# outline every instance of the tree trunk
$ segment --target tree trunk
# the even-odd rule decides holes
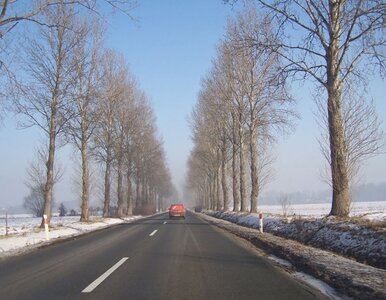
[[[216,189],[217,207],[217,211],[221,211],[223,207],[222,208],[221,195],[220,186],[221,188],[220,179],[220,168],[217,168],[216,175]]]
[[[156,197],[157,201],[156,199],[157,207],[157,212],[163,211],[162,210],[162,200],[161,196],[157,193],[156,195],[157,195]]]
[[[209,184],[210,193],[209,198],[209,206],[211,210],[215,210],[214,192],[214,188],[215,182],[214,177],[213,179],[211,175],[209,178],[210,181]]]
[[[156,211],[160,210],[158,208],[158,195],[156,187],[153,187],[153,198],[154,204]]]
[[[110,155],[108,152],[105,167],[105,175],[104,194],[104,200],[103,217],[105,218],[109,217],[109,211],[111,199],[111,160]]]
[[[205,205],[205,209],[210,209],[210,184],[208,183],[208,179],[206,179],[205,182],[205,190],[204,197],[205,195],[204,201]]]
[[[85,136],[87,135],[84,133],[82,133],[81,149],[82,165],[82,195],[81,216],[80,221],[88,221],[89,219],[89,201],[90,195],[89,191],[90,187],[90,183],[89,164],[87,146],[87,142]]]
[[[143,175],[141,179],[141,183],[142,191],[141,189],[142,204],[147,204],[148,202],[147,190],[147,186],[145,182],[145,176]]]
[[[123,189],[123,161],[121,157],[118,158],[117,177],[117,194],[118,198],[117,205],[117,217],[121,218],[124,214],[124,208]]]
[[[330,215],[342,217],[347,217],[350,212],[350,208],[351,200],[350,202],[349,184],[347,162],[347,148],[345,140],[341,113],[340,92],[339,91],[333,91],[329,93],[328,104],[328,114],[329,124],[331,165],[332,185],[333,194],[332,205]]]
[[[50,125],[49,142],[48,159],[46,165],[47,173],[46,182],[44,190],[44,208],[43,212],[47,217],[48,224],[50,223],[52,212],[53,185],[54,177],[54,161],[55,157],[56,139],[56,133],[55,135],[56,127],[56,106],[53,102],[53,107],[51,116]],[[44,227],[45,220],[42,216],[41,226],[39,227]]]
[[[216,175],[214,175],[213,182],[213,195],[212,199],[213,203],[213,210],[216,210],[217,212],[218,208],[217,193],[217,179]]]
[[[240,208],[240,201],[239,194],[240,190],[239,181],[239,174],[237,166],[237,140],[236,119],[234,115],[234,114],[232,114],[233,125],[232,140],[232,179],[233,201],[233,211],[239,212]]]
[[[330,149],[332,185],[333,193],[332,206],[330,214],[341,217],[349,216],[350,206],[349,181],[347,163],[347,147],[344,134],[344,130],[342,116],[341,97],[342,99],[341,82],[339,79],[339,65],[338,65],[340,53],[339,46],[339,39],[341,31],[339,20],[340,7],[341,3],[330,1],[331,28],[330,31],[330,44],[326,58],[327,64],[327,79],[328,101],[328,116],[330,143]]]
[[[226,159],[227,161],[226,152],[226,141],[224,136],[223,141],[222,153],[221,176],[222,181],[223,201],[223,209],[226,211],[230,210],[229,209],[229,195],[227,183],[227,164]]]
[[[257,202],[259,191],[258,179],[257,164],[257,140],[256,131],[253,127],[250,131],[250,139],[249,143],[250,147],[250,157],[251,163],[250,161],[251,177],[251,205],[250,212],[252,213],[256,213],[257,211]]]
[[[153,206],[154,205],[155,207],[155,202],[154,191],[153,187],[150,187],[148,184],[147,193],[149,199],[149,203]]]
[[[131,172],[129,169],[127,172],[127,213],[125,214],[130,215],[134,214],[133,213],[133,205],[132,190],[131,173]]]
[[[240,202],[241,206],[240,210],[243,212],[247,212],[246,193],[245,170],[245,166],[244,147],[244,135],[243,128],[241,122],[241,117],[240,115],[239,128],[239,138],[240,144],[239,161],[240,167],[239,165],[240,171]]]
[[[136,183],[136,206],[137,208],[140,207],[141,199],[140,189],[140,185],[138,176],[137,174]]]

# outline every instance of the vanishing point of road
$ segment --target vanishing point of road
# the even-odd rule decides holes
[[[231,235],[204,221],[191,212],[187,212],[186,219],[169,220],[166,213],[115,226],[48,246],[23,255],[0,260],[0,299],[179,299],[183,300],[198,299],[326,299],[319,292],[297,281],[287,274],[271,264],[266,258],[251,250]]]

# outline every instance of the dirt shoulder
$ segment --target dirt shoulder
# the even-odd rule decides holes
[[[336,254],[329,251],[319,249],[311,246],[305,245],[299,242],[281,237],[268,233],[261,233],[256,229],[244,227],[224,220],[215,218],[201,213],[200,217],[213,224],[249,241],[260,248],[283,259],[287,260],[295,267],[297,271],[302,271],[320,279],[344,294],[352,297],[356,299],[386,299],[386,286],[384,281],[386,277],[386,270],[373,267]]]

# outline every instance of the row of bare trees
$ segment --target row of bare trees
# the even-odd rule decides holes
[[[319,115],[318,121],[324,131],[319,141],[329,166],[328,172],[332,189],[332,204],[331,215],[346,216],[350,213],[350,189],[354,176],[363,160],[384,150],[384,138],[373,102],[366,98],[367,76],[372,76],[378,68],[383,76],[385,69],[385,29],[386,5],[383,0],[367,1],[320,0],[302,1],[273,1],[257,0],[257,7],[262,15],[257,15],[252,1],[238,18],[229,25],[227,37],[221,44],[212,70],[204,81],[199,101],[193,113],[193,138],[195,147],[189,161],[188,183],[196,195],[197,201],[211,208],[227,208],[226,172],[218,172],[225,162],[232,161],[233,203],[234,210],[238,210],[240,200],[241,210],[245,210],[245,172],[246,168],[245,153],[249,153],[250,179],[250,210],[255,212],[257,195],[265,178],[263,170],[271,160],[265,156],[273,138],[272,129],[283,129],[289,125],[294,112],[285,105],[291,103],[286,86],[292,80],[305,80],[309,78],[315,85],[315,94]],[[220,151],[229,142],[227,149],[231,154],[227,157],[227,151]],[[221,203],[219,191],[221,187],[223,192]],[[223,184],[219,185],[221,176]]]
[[[143,206],[150,206],[153,210],[162,204],[162,199],[172,191],[170,175],[166,164],[161,140],[157,137],[154,114],[146,96],[130,73],[123,57],[111,50],[104,48],[101,22],[96,18],[92,9],[86,12],[79,10],[79,4],[92,8],[92,1],[69,1],[56,1],[46,5],[34,19],[38,24],[50,24],[46,26],[39,26],[26,41],[22,56],[21,69],[12,82],[13,107],[22,117],[22,126],[27,128],[33,126],[40,128],[46,137],[45,165],[44,184],[39,179],[39,187],[44,193],[44,213],[51,219],[53,200],[53,188],[55,181],[56,148],[68,143],[72,144],[79,154],[81,167],[81,221],[88,221],[91,192],[91,168],[95,161],[104,169],[104,217],[109,216],[112,199],[117,199],[117,216],[131,215],[136,207],[140,213]],[[112,195],[111,182],[117,183],[116,197]]]
[[[233,21],[229,22],[226,38],[219,44],[217,56],[213,63],[213,67],[203,80],[198,102],[192,114],[192,124],[194,147],[189,162],[188,184],[193,189],[200,204],[208,208],[220,210],[229,208],[228,174],[232,177],[233,204],[233,211],[247,211],[256,212],[261,189],[268,179],[270,171],[269,166],[272,160],[271,151],[272,144],[275,139],[275,133],[285,131],[291,127],[295,114],[293,110],[293,99],[289,96],[288,89],[280,76],[281,60],[277,54],[262,47],[249,48],[241,47],[235,41],[237,36],[242,32],[259,28],[259,35],[267,42],[275,38],[268,20],[257,18],[254,10],[249,10]]]
[[[111,183],[113,177],[117,185],[117,216],[131,215],[135,209],[139,212],[149,206],[160,209],[165,205],[163,198],[170,195],[173,191],[170,174],[165,162],[166,160],[163,148],[162,142],[156,135],[155,119],[153,111],[144,92],[139,89],[136,80],[129,73],[123,58],[109,49],[105,54],[102,64],[104,75],[100,84],[105,87],[102,91],[102,101],[99,108],[98,123],[93,139],[94,153],[97,161],[103,166],[104,176],[104,202],[103,215],[108,217],[111,200]],[[115,177],[111,172],[116,171]]]

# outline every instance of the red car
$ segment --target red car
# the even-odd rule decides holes
[[[185,220],[185,216],[186,210],[183,204],[171,204],[171,205],[169,209],[169,218],[172,219],[174,217],[183,217]]]

